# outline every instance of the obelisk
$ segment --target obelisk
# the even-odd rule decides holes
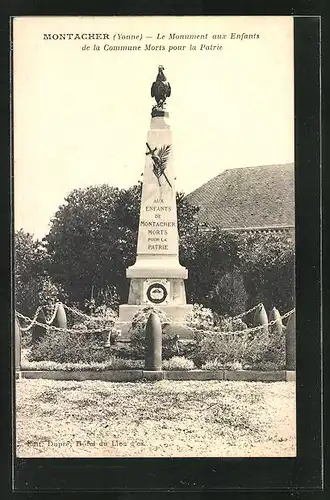
[[[173,321],[182,322],[193,307],[186,304],[186,297],[184,281],[188,276],[188,270],[180,265],[175,183],[173,160],[172,135],[169,122],[169,114],[165,109],[166,99],[171,93],[171,87],[165,76],[163,66],[159,66],[157,77],[151,88],[151,96],[155,98],[157,104],[152,107],[150,128],[148,132],[146,145],[142,192],[136,260],[135,264],[126,270],[126,275],[130,280],[128,303],[120,306],[118,328],[122,330],[122,334],[126,333],[136,312],[140,309],[149,305],[157,306],[165,312]]]

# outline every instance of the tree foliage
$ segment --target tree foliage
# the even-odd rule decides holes
[[[247,236],[243,238],[239,250],[244,278],[245,287],[248,293],[250,306],[262,301],[268,311],[274,306],[283,312],[290,310],[294,305],[294,244],[291,238],[282,233],[276,233],[264,234],[260,233]]]
[[[40,241],[34,239],[32,234],[25,232],[21,229],[15,233],[14,240],[15,295],[15,306],[18,311],[25,315],[29,315],[33,314],[39,305],[48,307],[53,305],[59,298],[62,290],[53,283],[46,270],[49,260],[48,256]]]
[[[239,270],[240,261],[238,253],[239,239],[235,234],[217,229],[209,230],[202,226],[198,226],[196,230],[188,232],[182,236],[180,244],[180,262],[188,268],[189,276],[187,283],[187,295],[190,303],[202,303],[218,313],[231,315],[245,307],[246,297]]]
[[[82,303],[91,296],[92,285],[101,290],[117,281],[118,273],[123,272],[124,266],[122,255],[125,247],[125,259],[129,261],[131,256],[128,242],[130,229],[123,226],[120,220],[116,220],[118,209],[119,190],[106,185],[73,190],[68,196],[64,205],[60,206],[51,222],[51,229],[45,240],[46,247],[50,258],[49,272],[55,281],[62,284],[73,302]]]

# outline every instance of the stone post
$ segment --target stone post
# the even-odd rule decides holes
[[[21,363],[21,335],[20,326],[17,318],[15,316],[15,334],[14,341],[15,349],[14,347],[15,353],[15,371],[18,372],[20,371]]]
[[[254,315],[253,322],[253,326],[263,326],[263,332],[268,338],[268,320],[266,311],[263,304],[260,304],[257,308]]]
[[[286,327],[286,369],[294,371],[296,370],[296,323],[295,310],[289,317]]]
[[[151,313],[147,321],[145,332],[146,337],[145,364],[145,370],[152,371],[162,371],[162,329],[160,320],[159,316],[155,313]]]
[[[270,327],[272,333],[276,335],[281,336],[283,330],[283,326],[281,316],[277,308],[273,307],[269,314],[269,322],[275,321],[277,322]]]
[[[67,327],[67,320],[66,313],[64,307],[62,303],[58,303],[57,310],[56,314],[51,326],[56,326],[54,327],[66,329]]]

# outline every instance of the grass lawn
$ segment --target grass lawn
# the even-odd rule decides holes
[[[173,381],[118,383],[99,381],[61,381],[20,379],[16,385],[16,421],[17,456],[22,457],[122,457],[161,456],[165,457],[188,456],[241,457],[254,456],[295,456],[295,382],[277,382],[269,383],[232,381]]]

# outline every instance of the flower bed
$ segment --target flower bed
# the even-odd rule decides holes
[[[88,319],[84,324],[77,323],[75,331],[70,333],[49,329],[43,337],[26,352],[26,359],[22,360],[22,369],[33,370],[64,370],[69,371],[98,370],[132,370],[144,368],[145,346],[145,326],[151,311],[158,313],[163,329],[162,347],[163,371],[189,371],[199,369],[208,371],[231,370],[246,370],[277,371],[285,369],[285,333],[271,329],[265,334],[264,330],[249,330],[246,324],[239,319],[227,317],[219,317],[215,320],[211,311],[195,304],[192,312],[187,319],[187,325],[192,328],[193,334],[190,339],[181,339],[175,328],[175,323],[171,324],[165,313],[155,307],[145,307],[134,316],[130,332],[130,342],[118,342],[118,338],[109,341],[113,319],[107,325],[104,319],[104,332],[100,334],[93,333],[94,324],[104,317]],[[172,325],[171,334],[167,328]]]

